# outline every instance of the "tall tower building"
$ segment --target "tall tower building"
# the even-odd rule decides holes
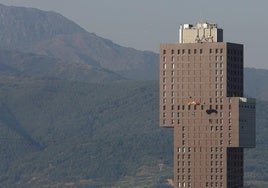
[[[255,147],[255,99],[243,97],[243,45],[239,44],[223,42],[223,30],[218,28],[216,24],[204,23],[198,23],[197,26],[186,24],[182,25],[179,32],[180,38],[178,43],[172,44],[161,44],[160,49],[160,127],[174,128],[174,187],[183,187],[200,188],[211,187],[215,188],[219,187],[224,188],[239,188],[243,186],[243,164],[244,157],[243,148],[251,148]]]

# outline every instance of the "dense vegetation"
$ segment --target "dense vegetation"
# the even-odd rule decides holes
[[[0,134],[1,144],[0,157],[2,162],[0,166],[0,185],[5,186],[12,184],[25,187],[45,185],[63,185],[67,182],[79,183],[80,181],[94,183],[112,183],[126,176],[134,176],[141,174],[151,173],[150,168],[157,169],[160,163],[170,167],[172,155],[172,132],[168,130],[164,131],[158,127],[157,89],[156,82],[131,82],[108,84],[94,84],[60,81],[34,81],[30,79],[22,82],[15,82],[1,85],[1,101],[0,114],[1,122],[0,126],[1,130]]]
[[[69,185],[73,187],[81,187],[85,186],[100,187],[112,185],[127,187],[137,187],[143,185],[147,187],[164,187],[168,178],[172,178],[172,148],[173,140],[172,129],[158,128],[158,87],[156,81],[140,82],[129,81],[105,84],[98,84],[53,80],[40,80],[24,77],[16,78],[10,77],[0,83],[0,130],[0,160],[0,186],[23,187],[65,187]],[[268,181],[267,172],[267,139],[265,135],[267,131],[266,126],[268,119],[265,115],[267,111],[268,102],[258,102],[257,115],[258,130],[257,135],[257,148],[246,151],[246,184],[263,184]]]

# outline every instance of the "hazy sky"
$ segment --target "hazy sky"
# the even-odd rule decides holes
[[[52,10],[58,12],[74,21],[90,32],[93,32],[102,37],[107,38],[118,44],[128,47],[132,47],[141,50],[148,50],[158,52],[160,43],[178,42],[178,28],[180,24],[187,23],[195,24],[200,21],[207,21],[213,23],[217,23],[224,31],[224,40],[230,42],[243,43],[245,51],[245,66],[249,67],[262,68],[268,69],[268,62],[266,57],[268,54],[268,0],[187,0],[0,0],[0,3],[7,5],[34,7],[44,10]]]

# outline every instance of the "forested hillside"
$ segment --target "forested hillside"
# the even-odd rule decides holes
[[[9,83],[2,83],[1,87],[0,126],[1,130],[0,134],[1,144],[0,156],[1,160],[0,169],[0,187],[11,185],[22,187],[58,186],[63,187],[68,183],[72,183],[77,187],[84,184],[89,185],[95,185],[114,184],[124,177],[147,176],[157,172],[160,164],[171,168],[172,148],[172,130],[163,130],[158,127],[158,115],[157,100],[158,96],[156,82],[125,82],[110,84],[91,84],[61,81],[35,81],[25,78],[20,78],[24,81]]]
[[[17,79],[13,77],[1,82],[0,131],[1,146],[0,155],[1,162],[0,167],[0,186],[4,187],[8,185],[15,187],[51,187],[55,186],[64,187],[69,184],[74,187],[114,185],[129,187],[145,184],[149,187],[164,186],[168,178],[172,178],[173,135],[171,129],[158,128],[158,89],[157,82],[135,82],[131,81],[108,84],[93,84],[77,82],[46,80],[40,80],[24,77]],[[258,102],[257,115],[257,148],[246,151],[246,182],[256,184],[255,181],[267,181],[267,149],[266,126],[268,120],[265,115],[268,106],[268,102]]]
[[[168,187],[167,180],[173,178],[173,129],[159,128],[158,114],[158,54],[124,47],[86,31],[78,25],[55,12],[47,12],[35,9],[0,5],[0,105],[0,187],[30,188],[43,187],[144,187],[161,188]],[[247,186],[259,188],[268,187],[267,167],[268,147],[267,135],[268,91],[268,70],[246,68],[244,72],[245,78],[245,96],[257,97],[257,148],[245,150],[245,181]]]

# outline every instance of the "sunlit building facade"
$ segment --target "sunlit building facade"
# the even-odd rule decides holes
[[[199,23],[195,26],[186,23],[180,27],[179,36],[179,42],[172,44],[160,44],[160,127],[174,128],[174,187],[181,187],[202,188],[204,187],[239,188],[243,186],[243,175],[244,157],[243,148],[255,148],[255,99],[243,97],[243,45],[239,44],[223,42],[223,30],[218,28],[216,24],[203,23]]]

